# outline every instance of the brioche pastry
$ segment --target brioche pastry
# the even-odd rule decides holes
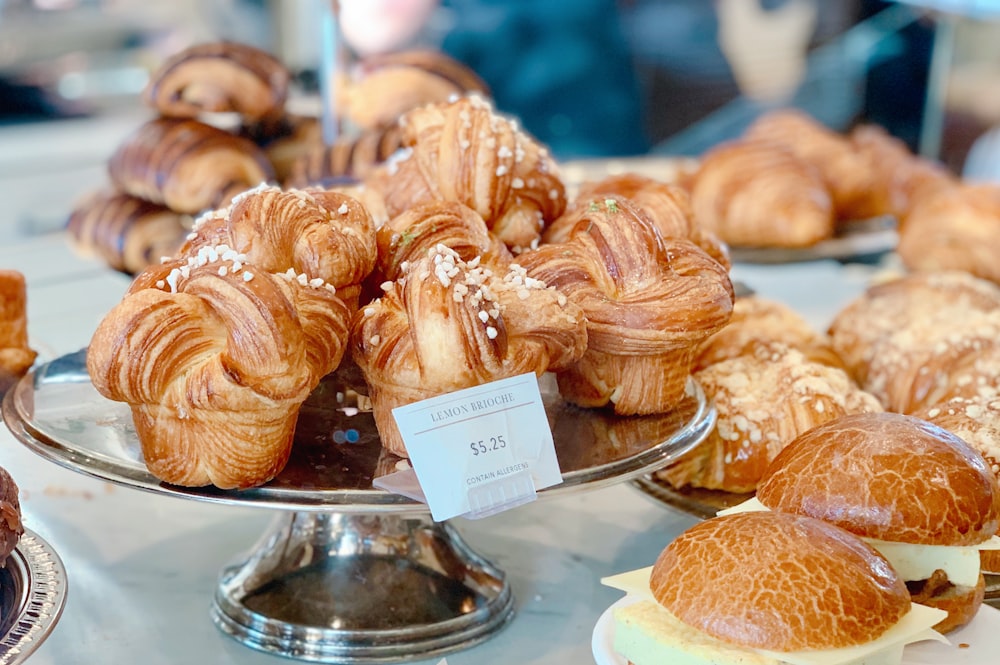
[[[173,255],[181,245],[193,221],[190,216],[176,213],[167,208],[124,193],[106,189],[91,193],[76,206],[69,217],[67,228],[73,247],[83,255],[97,257],[113,269],[130,274],[134,274],[159,261],[160,257]]]
[[[398,279],[383,283],[383,295],[362,308],[355,316],[351,332],[352,355],[366,378],[375,421],[384,447],[397,455],[407,456],[406,448],[390,411],[394,408],[430,397],[529,372],[540,375],[547,371],[562,368],[580,357],[586,346],[587,327],[582,312],[561,294],[527,275],[519,265],[512,264],[499,273],[481,265],[478,257],[466,263],[455,250],[439,244],[422,257],[411,260]]]
[[[728,248],[718,237],[694,222],[688,191],[679,185],[667,183],[633,173],[626,173],[581,185],[577,200],[589,205],[590,200],[608,195],[619,195],[629,199],[647,214],[664,238],[682,238],[692,241],[728,270],[731,266]],[[547,228],[543,239],[547,242],[561,242],[565,225],[553,225]]]
[[[18,544],[20,537],[24,532],[17,485],[7,470],[0,466],[0,568],[4,567],[7,558]]]
[[[939,187],[930,192],[922,193],[905,218],[901,229],[897,251],[905,266],[911,270],[961,270],[1000,284],[1000,267],[996,258],[1000,255],[1000,186],[993,184],[957,184],[951,187]]]
[[[350,311],[332,286],[291,269],[273,274],[226,245],[200,248],[195,255],[151,267],[138,275],[123,299],[100,323],[88,348],[87,365],[94,387],[106,398],[129,403],[145,462],[151,473],[164,482],[186,486],[214,485],[224,489],[252,487],[267,482],[283,469],[290,453],[299,407],[319,381],[339,364],[346,347]]]
[[[274,178],[273,169],[262,151],[250,141],[196,120],[157,118],[139,126],[112,154],[108,166],[109,176],[116,187],[131,195],[166,207],[178,213],[197,214],[205,210],[225,205],[238,193]]]
[[[695,221],[732,246],[809,247],[834,235],[834,209],[827,189],[818,171],[811,165],[783,146],[761,141],[735,140],[715,147],[706,152],[691,182],[691,204]]]
[[[457,201],[473,209],[484,219],[488,228],[516,253],[537,244],[545,225],[560,215],[566,207],[565,190],[559,177],[557,166],[547,149],[518,128],[514,121],[500,115],[481,97],[469,96],[451,102],[427,105],[409,112],[400,119],[404,148],[373,172],[366,182],[382,193],[390,219],[416,205],[434,200]]]
[[[363,130],[374,130],[395,124],[399,117],[412,109],[432,103],[446,102],[456,97],[475,93],[484,97],[490,97],[489,87],[473,70],[442,52],[429,50],[409,50],[368,56],[358,62],[341,82],[338,96],[339,110],[344,118]]]
[[[917,324],[928,325],[939,319],[961,320],[1000,308],[1000,288],[989,282],[960,271],[912,273],[872,286],[840,310],[833,319],[828,330],[834,349],[843,360],[852,376],[863,386],[867,381],[868,367],[873,358],[875,342],[893,332]]]
[[[22,375],[34,364],[37,354],[29,345],[27,330],[27,291],[24,276],[18,271],[0,269],[0,373],[5,373],[17,377]]]
[[[943,428],[959,437],[982,455],[994,475],[1000,478],[1000,390],[988,395],[981,394],[969,397],[955,397],[931,407],[923,409],[914,415]],[[982,571],[1000,575],[1000,549],[986,550],[980,550]]]
[[[778,343],[758,344],[750,346],[744,354],[717,362],[693,374],[715,406],[717,417],[715,428],[702,443],[656,474],[657,478],[676,488],[695,487],[738,493],[754,491],[768,466],[783,448],[803,432],[846,414],[882,411],[881,407],[874,397],[857,387],[843,370],[809,360],[800,352]]]
[[[168,58],[151,76],[142,94],[143,101],[161,115],[170,117],[193,118],[203,113],[237,113],[249,122],[280,113],[283,109],[289,87],[290,73],[282,63],[267,52],[246,44],[224,41],[198,44],[188,47]]]
[[[334,287],[339,297],[352,307],[356,306],[362,280],[371,272],[376,260],[375,230],[373,221],[365,208],[354,198],[333,190],[284,190],[270,186],[259,186],[237,196],[229,207],[201,216],[179,252],[179,256],[193,256],[203,247],[224,244],[245,255],[256,268],[268,272],[283,272],[290,268],[310,280],[317,279]]]
[[[829,337],[818,332],[800,315],[784,303],[757,295],[752,295],[735,299],[732,317],[726,326],[706,340],[701,346],[694,370],[698,371],[718,362],[750,353],[760,343],[781,343],[802,353],[806,360],[834,367],[843,368],[844,364],[833,348]]]
[[[700,343],[727,323],[732,312],[733,292],[727,269],[686,239],[663,239],[647,216],[627,199],[615,196],[593,200],[568,212],[566,242],[541,245],[517,258],[530,275],[561,291],[586,314],[588,334],[588,350],[576,365],[557,375],[560,394],[568,401],[582,407],[602,407],[610,404],[620,416],[667,412],[681,399]]]
[[[662,551],[652,568],[605,579],[604,584],[625,590],[636,601],[614,609],[614,650],[635,665],[657,665],[661,663],[751,663],[755,665],[823,663],[830,665],[901,662],[904,645],[926,639],[942,639],[928,628],[943,612],[913,605],[903,582],[876,550],[846,531],[812,518],[787,514],[760,512],[711,518],[685,530]]]
[[[822,519],[864,538],[882,552],[905,581],[912,595],[923,604],[947,610],[949,616],[935,625],[935,629],[946,633],[972,620],[984,597],[978,549],[1000,547],[1000,541],[992,538],[1000,525],[1000,489],[997,478],[981,454],[953,433],[922,419],[894,413],[870,413],[844,416],[804,432],[774,459],[758,486],[756,499],[764,508]]]

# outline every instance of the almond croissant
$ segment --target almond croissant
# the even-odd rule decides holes
[[[619,197],[593,199],[588,206],[577,206],[569,215],[573,220],[565,242],[548,244],[522,254],[518,259],[530,275],[563,292],[571,301],[581,307],[587,319],[588,348],[583,358],[569,369],[556,375],[562,397],[580,406],[599,407],[612,403],[616,412],[623,415],[664,412],[680,402],[700,343],[727,323],[733,310],[733,291],[727,270],[689,240],[663,239],[647,216],[627,199]]]
[[[500,274],[480,265],[478,257],[466,263],[455,251],[439,244],[424,256],[410,262],[398,280],[383,284],[384,295],[361,309],[354,318],[351,335],[352,353],[368,384],[374,417],[384,447],[398,455],[407,456],[406,448],[391,413],[395,407],[453,391],[530,372],[540,375],[550,369],[564,367],[580,357],[586,346],[586,326],[582,313],[561,294],[528,276],[516,263]]]
[[[496,113],[486,100],[473,96],[446,103],[434,104],[412,110],[401,118],[404,148],[374,172],[367,182],[383,194],[389,216],[393,217],[416,205],[434,200],[457,201],[473,209],[485,220],[489,229],[516,253],[537,243],[545,225],[562,213],[566,206],[565,190],[554,161],[546,149],[518,128],[515,122]]]

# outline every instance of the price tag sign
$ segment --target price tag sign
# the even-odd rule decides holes
[[[405,442],[413,468],[434,519],[440,521],[456,516],[483,517],[534,500],[536,491],[562,482],[551,433],[535,375],[528,373],[522,375],[439,396],[394,409],[393,414]]]

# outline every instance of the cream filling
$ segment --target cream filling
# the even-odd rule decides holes
[[[614,649],[636,665],[658,665],[665,662],[674,665],[776,665],[899,665],[905,644],[930,639],[948,642],[945,638],[931,628],[948,614],[944,611],[913,604],[910,611],[897,623],[873,641],[862,645],[833,649],[787,652],[742,648],[729,645],[683,623],[655,601],[649,588],[650,567],[604,579],[603,584],[624,591],[637,602],[614,610],[615,628]]]
[[[994,536],[984,542],[969,546],[926,545],[885,541],[869,538],[862,538],[881,553],[904,581],[916,581],[928,579],[935,570],[943,570],[951,583],[957,586],[976,586],[980,573],[980,559],[979,550],[1000,549],[1000,537]],[[718,515],[770,510],[754,497],[738,505],[719,511]]]

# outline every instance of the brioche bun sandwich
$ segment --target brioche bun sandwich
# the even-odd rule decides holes
[[[652,567],[602,580],[607,585],[626,591],[633,601],[614,607],[614,650],[634,665],[691,665],[708,663],[718,665],[899,665],[906,644],[926,639],[945,639],[930,628],[945,612],[913,604],[901,578],[876,550],[848,532],[819,520],[793,514],[763,511],[717,517],[701,522],[681,534],[664,549]]]
[[[944,634],[971,621],[984,598],[984,580],[980,567],[980,549],[1000,549],[1000,539],[994,536],[1000,523],[1000,490],[997,479],[982,455],[953,433],[920,418],[888,412],[849,415],[808,430],[790,443],[769,465],[752,500],[724,512],[767,509],[812,517],[830,523],[861,537],[883,554],[907,585],[914,602],[946,610],[948,616],[934,627]]]

